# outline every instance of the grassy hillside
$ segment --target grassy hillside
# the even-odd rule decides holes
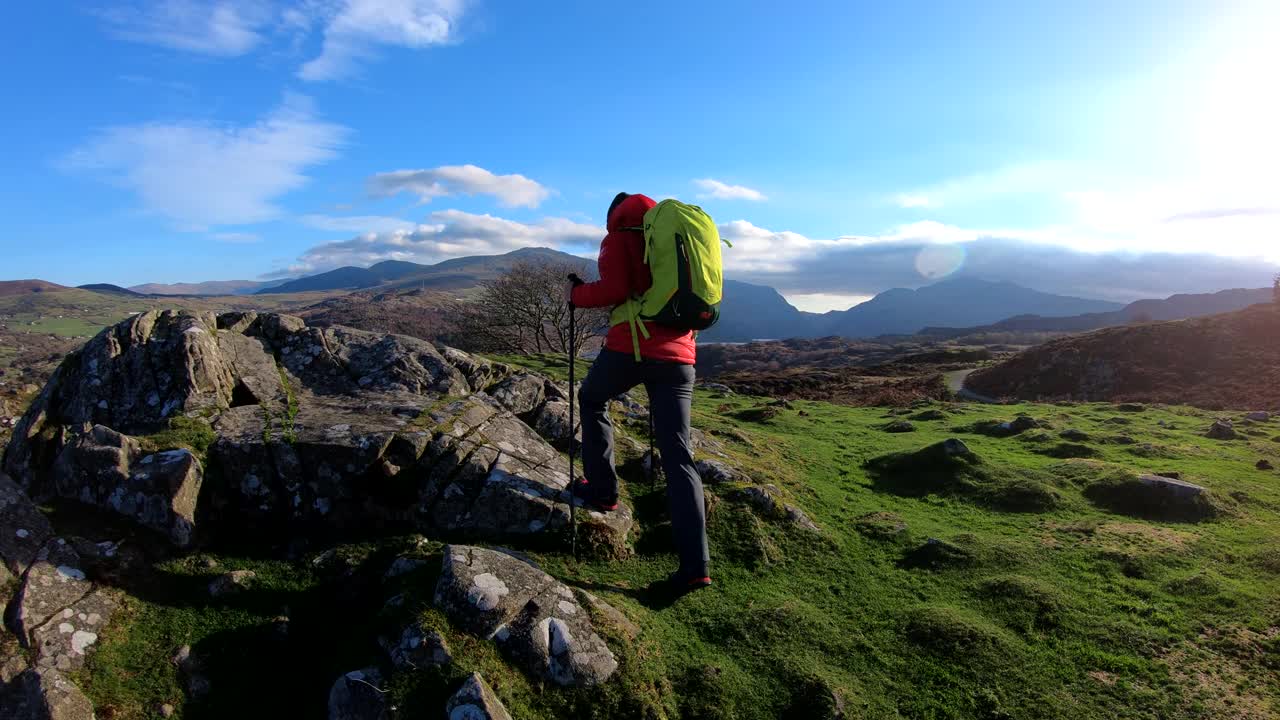
[[[414,545],[404,538],[349,545],[326,557],[315,547],[295,562],[256,560],[257,552],[170,560],[142,597],[128,601],[132,624],[107,636],[84,676],[91,696],[115,718],[149,717],[159,702],[175,702],[184,717],[225,717],[247,702],[263,716],[319,717],[332,679],[382,656],[372,638],[414,614],[443,631],[456,659],[450,670],[403,676],[389,690],[402,717],[434,717],[466,671],[480,670],[516,718],[717,718],[832,717],[837,704],[849,718],[1280,718],[1280,480],[1253,466],[1262,457],[1280,463],[1280,421],[1247,427],[1248,439],[1223,443],[1202,437],[1211,415],[1184,407],[1119,408],[1109,405],[962,406],[939,403],[898,412],[806,401],[780,405],[742,395],[726,398],[698,390],[694,424],[722,442],[734,462],[759,482],[773,483],[822,528],[816,535],[732,501],[733,487],[709,487],[714,586],[667,605],[645,589],[673,567],[662,489],[642,482],[634,448],[623,442],[625,487],[638,517],[633,558],[575,561],[564,552],[532,553],[546,571],[608,600],[642,628],[638,639],[609,635],[623,663],[618,677],[599,690],[569,691],[540,686],[502,662],[491,643],[456,632],[430,605],[441,545],[429,542],[418,549],[430,566],[383,589],[379,578],[393,552]],[[1211,489],[1214,518],[1196,523],[1132,517],[1103,510],[1088,498],[1139,471],[1173,472]],[[190,642],[210,654],[217,699],[181,706],[176,672],[166,659],[173,648]],[[944,478],[929,467],[906,473],[892,455],[958,437],[981,459]],[[231,604],[211,603],[201,588],[212,575],[241,566],[259,570],[262,583]],[[998,422],[1026,412],[1045,425],[1005,438]],[[552,358],[509,358],[563,378],[565,363]],[[886,423],[913,415],[915,432],[885,433]],[[400,609],[383,608],[384,595],[405,592]],[[281,612],[290,616],[287,635],[278,631]]]
[[[1066,399],[1185,403],[1208,408],[1280,408],[1280,318],[1280,304],[1268,303],[1231,313],[1186,320],[1119,327],[1060,339],[1028,350],[993,367],[976,372],[967,380],[967,387],[991,397],[1013,397],[1023,399]]]

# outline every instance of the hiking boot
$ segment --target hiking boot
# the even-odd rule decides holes
[[[594,491],[589,481],[585,478],[579,478],[576,484],[575,495],[589,509],[602,513],[616,511],[620,505],[616,495],[610,497],[599,497]]]
[[[692,592],[710,586],[712,582],[711,578],[707,576],[694,577],[678,573],[673,573],[663,580],[656,581],[649,586],[648,590],[652,598],[664,605]]]

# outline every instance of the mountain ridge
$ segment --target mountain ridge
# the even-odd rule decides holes
[[[1084,332],[1137,322],[1180,320],[1240,310],[1253,305],[1271,302],[1273,290],[1269,288],[1250,289],[1234,288],[1211,293],[1191,294],[1178,294],[1162,299],[1144,299],[1133,302],[1114,312],[1085,314],[1063,317],[1047,317],[1030,314],[1014,316],[989,325],[966,327],[925,327],[920,334],[945,339],[985,333],[1006,332]]]

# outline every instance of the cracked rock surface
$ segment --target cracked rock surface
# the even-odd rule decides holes
[[[477,636],[494,639],[507,657],[531,675],[564,686],[594,686],[607,680],[617,670],[618,664],[614,655],[596,631],[589,612],[568,587],[519,558],[499,551],[460,545],[445,547],[442,573],[436,589],[435,603],[454,624]],[[593,598],[594,604],[604,605],[603,601]]]
[[[13,512],[6,487],[16,486],[38,501],[58,496],[92,504],[164,533],[174,545],[185,548],[245,528],[271,528],[294,535],[388,527],[494,540],[556,532],[569,523],[566,462],[546,438],[562,441],[568,430],[558,421],[564,394],[545,378],[412,338],[333,327],[309,327],[300,318],[279,314],[146,312],[107,329],[65,360],[16,427],[2,465],[15,482],[0,482],[0,521]],[[583,514],[603,541],[623,553],[632,521],[627,511],[607,515]],[[177,417],[188,427],[204,425],[213,442],[199,455],[164,433]],[[32,519],[24,551],[33,555],[49,532]],[[0,551],[18,539],[0,537]]]

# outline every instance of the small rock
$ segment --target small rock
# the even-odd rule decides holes
[[[888,424],[883,428],[885,432],[894,433],[899,433],[912,432],[916,430],[915,425],[909,421],[903,420],[898,420]]]
[[[709,484],[721,484],[733,482],[750,482],[750,478],[745,475],[738,470],[721,461],[715,460],[699,460],[695,462],[695,466],[703,482]]]
[[[1068,428],[1060,432],[1059,435],[1062,439],[1075,442],[1085,442],[1090,440],[1090,435],[1082,430]]]
[[[944,411],[937,409],[931,409],[920,412],[911,418],[918,421],[932,421],[945,420],[948,416]]]
[[[188,697],[198,699],[207,695],[211,688],[210,680],[203,674],[203,662],[194,654],[190,645],[184,645],[177,649],[170,660],[177,668],[182,678]]]
[[[1042,426],[1041,422],[1027,415],[1018,415],[1009,425],[1010,432],[1014,434],[1023,432],[1027,430],[1038,428]]]
[[[219,562],[215,559],[211,557],[204,557],[200,562],[200,566],[205,569],[215,569],[219,566]]]
[[[700,387],[706,390],[720,393],[721,395],[730,396],[734,394],[734,391],[729,387],[723,384],[717,383],[703,383]]]
[[[1255,422],[1268,422],[1271,418],[1271,413],[1264,411],[1254,411],[1256,412],[1251,412],[1246,415],[1246,419]]]
[[[397,476],[401,470],[399,466],[385,459],[381,464],[380,468],[383,475],[389,478]]]
[[[794,525],[810,531],[819,531],[818,527],[803,511],[796,507],[791,505],[784,505],[784,515],[787,521]]]
[[[438,631],[426,629],[415,623],[404,629],[398,642],[388,649],[391,661],[397,669],[422,669],[446,665],[452,662],[452,656],[443,637]]]
[[[1144,405],[1137,403],[1124,403],[1116,406],[1116,410],[1123,412],[1143,412],[1147,409]]]
[[[1264,459],[1257,462],[1256,467],[1258,470],[1269,471],[1274,469],[1273,465],[1269,460]]]
[[[176,712],[175,706],[166,703],[161,705],[156,709],[159,715],[164,718],[169,718],[174,716]]]
[[[339,677],[331,688],[328,705],[328,720],[387,720],[389,714],[383,684],[383,677],[377,669],[372,667],[349,672]]]
[[[209,584],[208,589],[210,596],[216,598],[237,594],[249,588],[252,580],[256,577],[256,572],[249,570],[237,570],[223,574],[216,578]]]
[[[511,716],[479,673],[472,673],[448,702],[445,709],[449,720],[512,720]]]
[[[1239,436],[1230,420],[1216,420],[1206,434],[1206,437],[1219,440],[1233,440],[1239,438]]]
[[[969,448],[960,439],[950,438],[930,447],[937,448],[943,455],[950,456],[968,456],[973,454]]]
[[[388,580],[414,572],[428,565],[427,561],[421,558],[405,556],[401,556],[394,561],[385,573],[384,578]]]

